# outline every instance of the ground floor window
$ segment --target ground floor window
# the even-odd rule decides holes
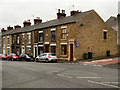
[[[3,54],[5,54],[5,48],[3,48]]]
[[[61,54],[63,55],[67,55],[67,45],[61,45]]]
[[[17,55],[20,55],[20,48],[18,47],[17,46],[16,51]]]
[[[38,47],[38,55],[42,54],[43,52],[43,47]]]
[[[10,53],[10,49],[8,47],[7,49],[7,54],[9,54]]]
[[[31,54],[31,47],[27,47],[28,51],[28,54]]]
[[[56,54],[56,46],[51,46],[51,53]]]

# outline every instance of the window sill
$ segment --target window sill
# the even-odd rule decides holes
[[[31,44],[31,42],[26,43],[29,44]]]
[[[107,40],[108,39],[104,39],[103,42],[106,42]]]
[[[43,41],[41,42],[37,42],[39,43],[43,43]]]
[[[68,40],[66,39],[60,39],[63,40]]]
[[[60,57],[69,57],[66,55],[60,55]]]
[[[51,42],[56,42],[56,40],[51,40]]]

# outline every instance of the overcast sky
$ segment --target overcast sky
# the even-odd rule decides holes
[[[10,26],[19,25],[23,26],[23,21],[28,19],[32,20],[31,21],[33,25],[33,19],[37,17],[40,17],[44,22],[48,20],[56,19],[57,18],[56,13],[57,13],[57,9],[64,9],[68,17],[70,15],[70,11],[73,10],[87,11],[93,9],[101,16],[104,21],[105,21],[111,16],[117,16],[118,12],[118,3],[120,0],[0,0],[0,16],[1,20],[0,25],[0,29],[3,28],[5,28],[10,25]],[[74,8],[73,6],[74,4]]]

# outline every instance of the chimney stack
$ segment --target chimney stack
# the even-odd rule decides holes
[[[6,31],[3,27],[1,30],[1,32],[3,32],[7,31],[7,29]]]
[[[14,29],[21,28],[21,26],[17,25],[13,27],[16,28]]]
[[[70,12],[71,16],[75,15],[76,13],[80,13],[79,10],[75,11],[74,10]]]
[[[57,18],[58,19],[60,19],[62,17],[66,17],[65,10],[62,10],[62,13],[60,13],[60,9],[58,9]]]
[[[41,23],[42,21],[43,20],[39,18],[41,17],[36,17],[36,19],[34,19],[34,25],[37,24]]]
[[[13,28],[14,27],[10,27],[10,24],[7,28],[7,30],[12,30]]]
[[[30,26],[31,24],[30,20],[25,21],[27,20],[25,20],[23,23],[24,27]]]

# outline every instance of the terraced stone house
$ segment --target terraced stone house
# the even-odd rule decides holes
[[[70,12],[70,16],[66,16],[65,11],[65,10],[60,11],[60,9],[59,8],[57,15],[57,19],[52,20],[45,22],[41,22],[43,21],[39,18],[34,19],[34,25],[31,25],[31,24],[30,20],[24,21],[23,23],[24,27],[16,26],[12,29],[13,28],[9,27],[10,29],[2,33],[2,53],[8,54],[13,52],[18,54],[25,53],[29,53],[36,57],[36,56],[42,54],[40,53],[46,52],[55,53],[58,58],[64,60],[76,60],[83,59],[83,57],[84,53],[88,53],[88,58],[92,55],[93,58],[104,57],[102,56],[107,56],[107,53],[109,50],[111,55],[117,55],[118,51],[117,50],[117,32],[107,25],[101,18],[94,10],[86,11],[87,12],[72,11]]]

